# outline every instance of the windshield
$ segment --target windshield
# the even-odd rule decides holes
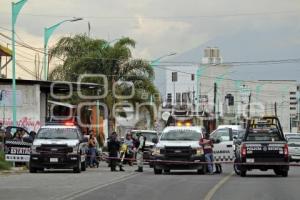
[[[300,147],[300,138],[292,138],[288,139],[288,146],[291,147]]]
[[[153,138],[157,138],[157,134],[154,132],[142,132],[142,134],[145,138],[146,136],[146,141],[152,141]],[[135,135],[139,132],[135,132],[131,134],[134,136],[132,137],[136,138],[137,136]]]
[[[39,139],[78,139],[78,133],[77,129],[71,128],[41,128],[38,133],[36,138]]]
[[[265,131],[259,131],[255,132],[249,132],[246,138],[246,141],[280,141],[279,133],[277,132],[271,131],[273,132]]]
[[[180,129],[176,130],[172,130],[163,133],[160,140],[173,141],[198,141],[202,137],[201,133],[194,130],[189,130]]]

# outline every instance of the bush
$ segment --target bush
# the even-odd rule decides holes
[[[11,163],[5,161],[5,156],[3,151],[0,151],[0,170],[9,170],[11,167]]]

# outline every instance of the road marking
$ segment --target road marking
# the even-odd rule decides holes
[[[231,173],[225,177],[220,180],[206,195],[204,199],[205,200],[211,200],[214,195],[222,186],[222,185],[228,181],[234,173],[233,171],[232,173]]]
[[[105,187],[127,180],[136,176],[140,174],[137,173],[131,173],[129,174],[116,179],[111,182],[105,184],[97,185],[96,186],[72,193],[59,198],[56,200],[72,200],[85,195],[92,192]]]

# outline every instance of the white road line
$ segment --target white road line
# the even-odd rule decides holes
[[[72,200],[85,195],[92,192],[105,187],[127,180],[136,176],[140,174],[137,173],[133,173],[126,175],[116,179],[111,182],[105,184],[97,185],[96,186],[72,193],[58,198],[57,200]]]
[[[211,200],[214,195],[222,186],[222,185],[228,181],[234,173],[233,171],[232,173],[231,173],[220,180],[206,195],[204,199],[205,200]]]

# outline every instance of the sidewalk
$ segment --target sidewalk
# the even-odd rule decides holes
[[[9,170],[0,170],[0,175],[4,175],[15,174],[19,174],[23,173],[28,172],[28,169],[25,167],[13,167]]]

